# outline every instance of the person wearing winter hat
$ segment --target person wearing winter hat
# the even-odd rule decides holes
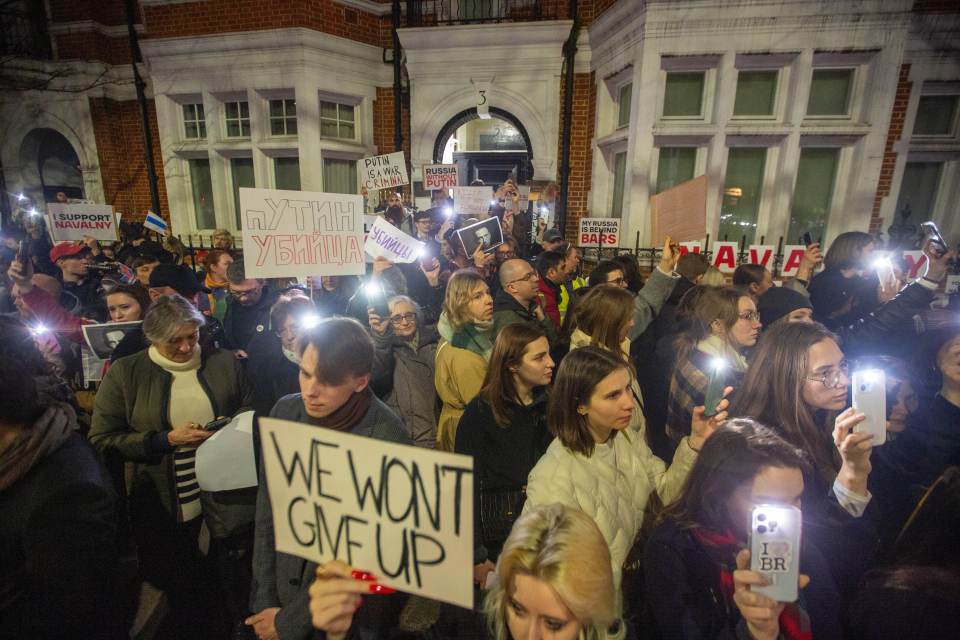
[[[813,307],[808,297],[794,290],[783,287],[772,287],[759,297],[758,308],[762,325],[768,329],[776,320],[784,319],[788,322],[813,322]]]

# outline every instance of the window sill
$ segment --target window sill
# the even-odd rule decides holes
[[[596,143],[599,148],[604,148],[621,143],[626,142],[629,137],[629,129],[623,128],[625,129],[619,129],[608,135],[597,139]]]

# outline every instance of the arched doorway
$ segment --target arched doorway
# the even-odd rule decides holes
[[[439,163],[454,163],[458,165],[461,185],[468,185],[478,178],[488,185],[500,184],[510,177],[523,184],[532,177],[532,147],[529,136],[522,123],[510,113],[502,109],[490,107],[490,119],[480,119],[475,109],[468,109],[457,114],[442,127],[435,141],[433,152],[433,161]]]
[[[67,138],[57,131],[49,128],[38,128],[31,131],[25,136],[20,148],[20,158],[21,173],[24,184],[24,191],[42,195],[43,200],[54,203],[58,192],[62,192],[70,199],[84,199],[84,185],[79,156]]]

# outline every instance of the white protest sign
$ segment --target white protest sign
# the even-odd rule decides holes
[[[117,221],[111,205],[85,204],[65,204],[61,206],[55,206],[52,204],[48,206],[50,221],[50,230],[55,242],[83,240],[86,235],[100,241],[117,241]]]
[[[483,218],[487,217],[493,194],[492,186],[478,186],[476,187],[454,187],[453,191],[454,205],[456,213],[469,217]]]
[[[454,187],[458,186],[458,170],[456,164],[423,165],[423,186],[424,190],[437,190]]]
[[[378,217],[367,237],[364,248],[367,254],[374,257],[383,257],[394,263],[411,263],[419,258],[424,247],[424,243],[417,240],[395,227],[384,218]]]
[[[579,246],[583,247],[594,246],[619,246],[620,236],[620,218],[581,218],[579,221]]]
[[[738,242],[719,241],[713,243],[713,265],[723,273],[732,273],[736,270]]]
[[[242,230],[245,254],[246,278],[295,277],[303,275],[360,275],[364,274],[363,229],[363,205],[361,196],[341,194],[265,189],[240,188]]]
[[[265,477],[272,505],[276,549],[320,564],[337,558],[356,568],[376,575],[378,582],[392,588],[468,608],[473,607],[473,459],[467,456],[398,444],[333,430],[269,418],[259,419]]]
[[[948,296],[960,290],[960,275],[948,275],[946,279],[945,292]]]
[[[772,266],[775,247],[771,245],[750,245],[748,248],[748,263],[753,264],[761,265],[769,269]]]
[[[519,208],[521,212],[528,210],[528,205],[530,198],[531,187],[528,185],[518,185],[518,192],[520,197],[519,202]]]
[[[783,249],[783,261],[780,275],[787,277],[794,276],[798,273],[799,266],[806,251],[806,246],[802,245],[785,245]]]
[[[396,187],[409,184],[408,176],[403,152],[395,152],[393,153],[365,158],[358,161],[361,184],[370,192],[376,190]]]
[[[381,216],[373,215],[363,215],[364,238],[364,245],[366,244],[368,236],[374,225]],[[366,263],[372,263],[375,259],[365,252],[365,259]]]

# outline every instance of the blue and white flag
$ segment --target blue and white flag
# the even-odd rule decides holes
[[[148,211],[145,219],[143,225],[146,228],[157,232],[166,236],[168,232],[168,227],[165,221],[158,215],[150,211]]]

